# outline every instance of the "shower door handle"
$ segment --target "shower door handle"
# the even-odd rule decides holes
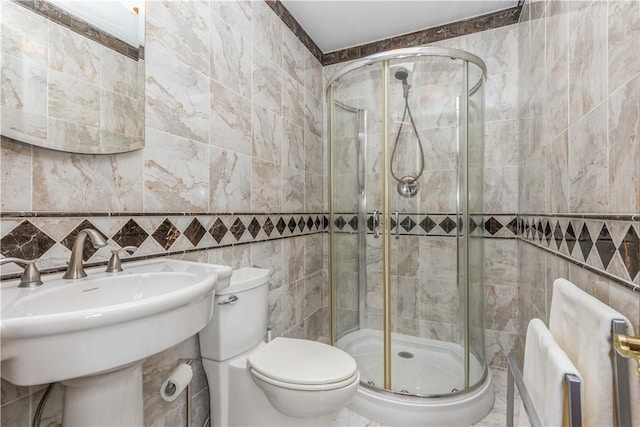
[[[400,229],[399,216],[399,212],[397,209],[394,213],[395,219],[395,239],[399,239],[400,237]]]
[[[375,210],[374,210],[372,215],[373,217],[373,237],[377,239],[378,238],[380,237],[380,213],[377,209]]]

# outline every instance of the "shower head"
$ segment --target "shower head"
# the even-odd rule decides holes
[[[395,73],[394,75],[396,79],[403,81],[406,81],[408,77],[409,73],[407,69],[403,67],[400,67]]]
[[[395,71],[394,75],[396,79],[401,81],[403,88],[403,95],[406,100],[408,97],[410,86],[407,81],[409,75],[409,71],[404,67],[400,67]]]

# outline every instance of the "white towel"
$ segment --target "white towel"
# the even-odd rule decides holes
[[[563,382],[565,374],[573,374],[581,378],[576,368],[567,355],[556,342],[542,320],[535,318],[530,321],[527,329],[525,346],[524,359],[523,379],[542,426],[563,426],[563,405],[564,401]],[[519,426],[529,426],[525,410],[521,407],[519,415]]]
[[[614,389],[612,355],[611,331],[611,321],[618,318],[627,322],[627,334],[633,335],[633,328],[628,319],[612,308],[581,290],[569,281],[559,278],[554,281],[549,323],[549,328],[556,341],[564,350],[582,375],[584,392],[583,411],[583,424],[587,426],[605,426],[614,424]],[[632,403],[638,395],[638,380],[631,380],[630,384]]]

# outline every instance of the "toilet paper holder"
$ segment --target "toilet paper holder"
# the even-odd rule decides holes
[[[192,377],[192,363],[193,359],[182,359],[178,361],[177,365],[163,384],[161,390],[162,397],[166,400],[174,400],[184,389],[188,387]],[[186,378],[184,373],[187,369],[183,368],[183,366],[188,366],[188,375]]]
[[[164,391],[166,396],[172,396],[176,393],[177,389],[176,385],[172,382],[168,382],[165,387]]]

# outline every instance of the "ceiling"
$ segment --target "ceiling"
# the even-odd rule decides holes
[[[442,25],[517,6],[517,0],[369,0],[354,1],[350,0],[280,0],[321,50],[326,53]]]

